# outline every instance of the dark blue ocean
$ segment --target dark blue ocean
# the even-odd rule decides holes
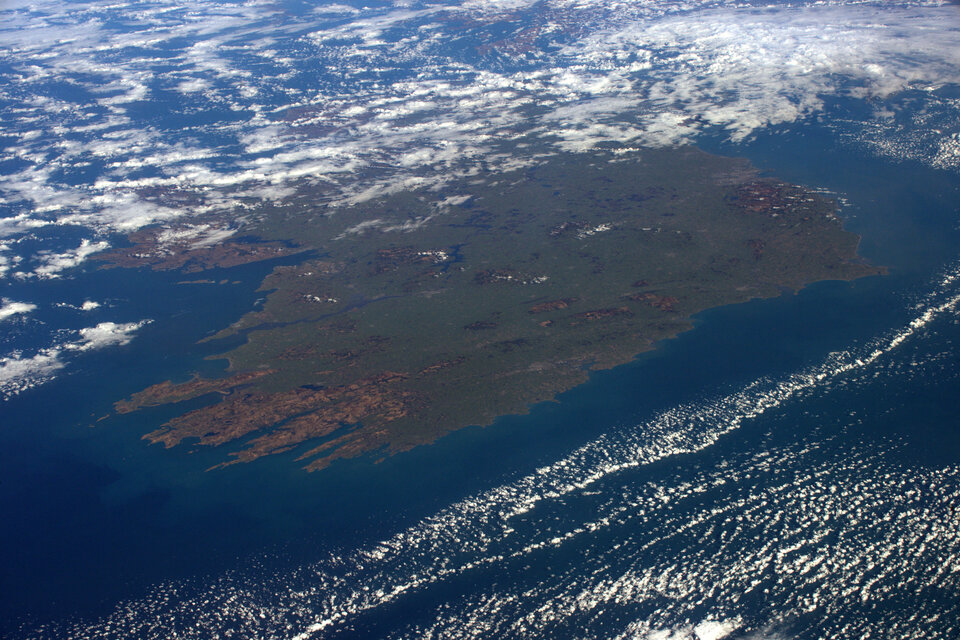
[[[883,628],[890,638],[922,626],[929,637],[960,638],[960,510],[960,310],[955,297],[960,295],[960,176],[926,167],[877,159],[809,123],[737,146],[706,141],[707,151],[748,158],[770,174],[842,196],[844,225],[862,236],[861,255],[891,273],[850,283],[826,281],[778,298],[711,310],[696,317],[696,328],[622,367],[594,374],[589,382],[520,417],[506,417],[485,428],[471,428],[375,465],[369,458],[338,463],[323,472],[306,474],[289,454],[205,473],[221,452],[149,446],[140,438],[170,415],[164,408],[104,420],[113,402],[158,381],[217,371],[224,363],[204,358],[224,347],[196,342],[230,323],[256,303],[258,282],[274,265],[259,264],[204,275],[224,285],[180,284],[183,274],[88,269],[74,279],[10,284],[4,295],[17,300],[17,286],[31,286],[31,300],[52,303],[40,320],[57,327],[54,303],[80,292],[111,304],[110,318],[152,319],[127,346],[90,353],[52,381],[4,402],[0,437],[0,630],[7,637],[385,638],[390,637],[581,638],[859,637],[864,629]]]

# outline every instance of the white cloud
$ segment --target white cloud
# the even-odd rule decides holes
[[[25,359],[16,353],[0,358],[0,395],[6,399],[51,379],[56,371],[63,368],[64,364],[59,358],[60,353],[58,349],[47,349]]]
[[[104,322],[92,327],[84,328],[79,330],[80,340],[65,344],[63,348],[76,351],[85,351],[99,349],[108,346],[116,346],[129,344],[137,330],[151,321],[145,321],[125,323]]]
[[[728,636],[736,630],[738,626],[734,621],[726,621],[720,622],[713,620],[705,620],[697,625],[693,630],[697,640],[720,640]]]
[[[162,230],[157,237],[158,243],[162,245],[189,245],[190,248],[195,249],[215,245],[234,235],[237,230],[226,227],[217,227],[205,224],[199,225],[191,225],[187,224]]]
[[[630,90],[637,109],[650,113],[665,110],[727,129],[732,140],[743,139],[760,128],[801,119],[822,110],[824,95],[883,97],[916,85],[960,82],[960,50],[955,45],[958,32],[952,21],[956,9],[929,10],[923,13],[890,6],[820,3],[812,6],[772,7],[760,10],[722,8],[696,13],[684,13],[652,22],[628,22],[571,44],[564,53],[572,60],[593,59],[595,65],[584,72],[587,77],[627,55],[639,55],[650,60],[649,69]],[[657,137],[663,140],[667,130],[661,127]],[[566,83],[575,87],[579,82],[565,78]],[[684,139],[687,132],[678,132],[677,141]]]
[[[61,302],[55,303],[55,306],[59,308],[67,308],[80,311],[91,311],[102,307],[101,303],[91,300],[86,300],[79,305],[77,305],[65,302]]]
[[[355,14],[360,13],[360,10],[349,5],[331,3],[333,4],[324,4],[316,7],[312,10],[318,14]]]
[[[199,78],[194,78],[192,79],[183,81],[177,85],[177,90],[181,93],[187,94],[206,91],[210,86],[210,84],[207,80]]]
[[[92,327],[83,328],[76,332],[77,339],[52,346],[41,350],[32,356],[26,357],[20,352],[14,352],[0,358],[0,396],[6,399],[53,379],[56,373],[67,366],[70,354],[86,352],[109,347],[126,345],[132,340],[137,330],[150,323],[150,319],[137,322],[124,323],[104,322]]]
[[[24,315],[29,313],[36,309],[37,305],[30,303],[26,303],[13,301],[3,297],[0,301],[0,321],[19,315]]]
[[[103,241],[93,242],[88,239],[83,239],[80,245],[75,249],[64,252],[42,251],[38,253],[36,257],[40,263],[32,272],[17,272],[17,276],[23,278],[37,277],[42,279],[59,278],[62,271],[79,266],[88,256],[104,250],[109,247],[109,243]]]
[[[149,89],[146,85],[136,82],[122,80],[118,83],[118,87],[122,92],[106,98],[102,98],[97,101],[102,105],[122,105],[138,101],[142,101],[148,98]]]
[[[12,255],[14,256],[0,254],[0,278],[5,277],[9,271],[17,265],[22,259],[20,256]],[[6,245],[0,245],[0,251],[7,249]]]

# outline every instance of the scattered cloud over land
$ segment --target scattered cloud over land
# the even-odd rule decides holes
[[[474,0],[444,6],[413,1],[370,7],[329,4],[298,15],[264,2],[126,1],[111,3],[43,1],[0,5],[0,197],[0,282],[58,280],[123,234],[154,223],[194,232],[199,247],[240,232],[273,205],[296,206],[297,196],[308,192],[315,211],[330,211],[414,188],[444,200],[444,185],[464,175],[525,167],[556,151],[685,144],[719,132],[734,143],[779,126],[816,118],[832,122],[831,104],[838,100],[856,101],[867,115],[835,120],[846,139],[877,154],[922,161],[950,171],[960,170],[960,102],[947,88],[960,84],[959,7],[942,1],[881,2],[854,0],[768,3],[739,0],[700,0],[612,3],[595,0]],[[355,232],[403,232],[371,220]]]
[[[290,185],[323,184],[330,203],[353,203],[399,189],[438,186],[451,171],[466,172],[481,162],[487,171],[507,161],[496,153],[499,142],[520,136],[548,147],[577,150],[603,144],[666,145],[694,142],[701,132],[722,129],[731,140],[743,140],[760,130],[820,114],[828,97],[882,99],[911,89],[930,91],[960,79],[955,7],[939,2],[890,3],[839,1],[767,5],[719,1],[619,4],[591,2],[473,2],[443,7],[413,3],[376,9],[329,5],[300,18],[282,14],[273,5],[256,3],[194,5],[176,2],[70,5],[69,13],[56,3],[40,4],[35,12],[13,4],[3,11],[7,27],[0,30],[0,57],[10,68],[0,85],[0,98],[11,105],[3,124],[18,138],[2,152],[21,167],[0,177],[0,188],[18,207],[0,221],[0,230],[13,235],[51,224],[85,228],[96,236],[213,211],[243,214],[237,202],[289,197]],[[930,162],[959,167],[955,139],[945,134]],[[136,15],[138,27],[112,27],[106,18]],[[149,104],[170,112],[160,116],[143,113]],[[53,81],[75,87],[71,92],[50,90]],[[492,35],[507,25],[514,25],[503,38]],[[536,47],[523,39],[533,31]],[[82,169],[85,179],[70,178]]]

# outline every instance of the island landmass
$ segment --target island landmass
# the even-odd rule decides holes
[[[257,243],[231,242],[157,251],[157,233],[146,231],[131,239],[133,246],[104,257],[107,264],[196,271],[307,251],[299,264],[276,266],[262,284],[264,303],[209,339],[243,337],[244,343],[221,354],[230,362],[226,377],[159,383],[115,404],[122,414],[203,397],[208,403],[180,414],[143,437],[170,448],[186,442],[229,448],[220,466],[290,451],[309,470],[321,469],[338,459],[403,452],[465,426],[490,424],[499,416],[520,413],[586,381],[591,371],[627,363],[659,342],[691,328],[693,315],[714,307],[775,296],[821,280],[850,280],[884,272],[856,257],[859,237],[842,229],[834,199],[761,174],[747,162],[682,148],[635,151],[556,154],[533,166],[450,181],[437,190],[405,191],[351,206],[309,206],[257,218],[243,231]]]

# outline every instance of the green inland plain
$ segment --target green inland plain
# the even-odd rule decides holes
[[[585,381],[591,371],[626,363],[658,342],[690,328],[692,315],[712,307],[779,295],[821,280],[848,280],[884,272],[856,258],[859,237],[842,229],[834,201],[800,187],[763,177],[746,162],[684,148],[611,153],[555,154],[532,167],[452,180],[433,190],[405,191],[353,206],[303,205],[276,210],[248,222],[243,237],[257,239],[245,248],[240,241],[194,248],[187,244],[163,259],[151,258],[149,231],[133,239],[134,246],[103,255],[106,264],[196,271],[303,251],[301,264],[276,267],[261,285],[267,301],[212,338],[242,335],[245,343],[221,355],[231,363],[225,377],[154,385],[115,405],[120,413],[207,396],[210,403],[174,417],[144,438],[171,447],[186,442],[225,447],[223,465],[294,450],[307,469],[319,470],[338,458],[399,453],[468,425],[487,425],[500,415],[519,413]]]

